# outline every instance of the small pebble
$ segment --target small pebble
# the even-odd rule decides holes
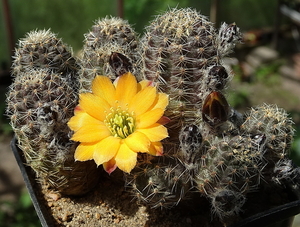
[[[46,196],[54,201],[56,201],[61,198],[61,195],[57,193],[50,193],[46,194]]]
[[[96,219],[100,220],[101,218],[101,217],[100,213],[96,213],[95,216]]]
[[[67,211],[64,215],[63,213],[62,220],[62,221],[66,222],[70,222],[72,220],[73,216],[73,214],[68,212]]]

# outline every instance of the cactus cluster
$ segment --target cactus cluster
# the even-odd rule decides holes
[[[167,125],[169,137],[163,141],[165,155],[161,157],[150,157],[146,155],[139,155],[139,162],[130,174],[125,174],[126,185],[138,200],[155,208],[162,207],[170,208],[189,198],[191,194],[205,197],[210,201],[212,212],[222,219],[238,214],[241,210],[247,198],[247,194],[259,188],[261,184],[282,183],[283,179],[287,179],[299,187],[299,169],[294,167],[288,156],[294,133],[292,121],[284,110],[274,105],[261,105],[242,114],[231,108],[226,99],[226,90],[233,75],[223,63],[223,58],[231,52],[236,44],[241,40],[241,33],[235,24],[222,24],[218,32],[207,18],[196,11],[189,9],[173,9],[155,18],[147,28],[141,40],[126,21],[116,18],[105,18],[97,21],[89,33],[85,34],[85,43],[80,58],[76,60],[66,46],[49,31],[31,32],[26,39],[21,40],[17,49],[13,66],[14,81],[7,96],[8,114],[28,164],[34,169],[42,180],[50,182],[57,188],[67,188],[73,180],[89,187],[96,182],[97,175],[94,166],[85,162],[75,162],[73,157],[76,144],[69,140],[72,133],[66,124],[72,115],[78,99],[78,87],[80,92],[91,91],[91,83],[95,76],[105,74],[113,80],[125,72],[132,71],[139,80],[144,79],[150,80],[161,91],[169,95],[169,104],[164,115],[171,120]]]
[[[77,74],[78,66],[69,48],[49,30],[30,32],[26,37],[20,41],[15,53],[13,65],[13,71],[14,79],[7,95],[7,113],[11,120],[11,124],[17,138],[20,147],[23,151],[27,163],[35,171],[38,178],[41,182],[46,182],[50,185],[64,194],[71,195],[76,195],[83,194],[90,190],[97,182],[98,177],[96,165],[92,163],[87,163],[75,162],[74,157],[74,153],[76,146],[76,142],[70,141],[71,131],[67,125],[68,120],[73,116],[73,112],[78,100],[78,85]]]
[[[143,74],[146,78],[157,83],[159,89],[169,94],[169,104],[165,115],[172,120],[167,125],[170,137],[164,140],[165,158],[150,160],[150,163],[143,163],[126,178],[140,202],[145,202],[152,207],[171,207],[176,205],[182,200],[189,198],[189,194],[197,192],[208,199],[211,204],[212,212],[221,219],[240,213],[247,197],[247,193],[257,190],[265,182],[274,182],[274,173],[275,163],[288,159],[288,151],[290,147],[293,135],[292,121],[283,109],[278,108],[274,105],[263,105],[252,109],[243,115],[230,107],[226,99],[225,92],[232,75],[223,63],[223,57],[230,53],[235,45],[241,40],[241,34],[235,24],[222,24],[218,32],[208,20],[193,9],[175,9],[156,17],[148,27],[142,41],[143,50],[142,54]]]
[[[178,133],[183,126],[201,121],[201,111],[204,100],[212,91],[221,91],[226,87],[232,76],[222,64],[222,58],[229,50],[229,39],[231,47],[241,38],[241,34],[235,24],[229,25],[223,24],[220,31],[221,35],[219,36],[214,28],[212,23],[208,21],[206,17],[191,9],[174,9],[159,16],[146,28],[146,32],[142,40],[143,50],[142,54],[143,74],[147,79],[158,83],[159,89],[170,95],[170,103],[167,110],[167,116],[172,120],[169,126],[171,135],[170,139],[174,138],[176,140],[171,142],[173,147],[176,142],[178,146]],[[227,50],[223,51],[225,45]]]
[[[224,23],[221,28],[219,34],[207,19],[196,11],[191,9],[174,9],[164,14],[157,16],[150,25],[146,28],[146,32],[142,40],[143,51],[142,54],[143,74],[146,79],[156,82],[159,89],[168,94],[169,94],[169,105],[166,111],[166,116],[172,120],[168,125],[169,133],[169,137],[165,142],[165,152],[169,155],[178,159],[178,168],[186,168],[189,176],[190,185],[193,185],[194,178],[198,175],[197,171],[200,169],[199,164],[195,163],[202,155],[204,148],[203,141],[208,140],[204,136],[216,131],[203,123],[203,117],[214,126],[226,122],[230,112],[226,99],[222,93],[233,75],[222,64],[222,59],[241,38],[241,34],[235,24],[228,25]],[[212,148],[220,142],[220,141],[213,137],[207,142]],[[211,156],[220,155],[220,160],[225,155],[216,151],[212,151]],[[224,101],[222,102],[216,102],[214,93]],[[208,168],[216,168],[209,166],[217,163],[207,163],[203,160],[208,166]],[[215,109],[217,105],[218,110],[213,113],[211,109]],[[212,174],[208,170],[205,175]],[[178,173],[187,171],[177,170]],[[177,199],[181,200],[181,193]],[[203,108],[204,104],[208,107]],[[177,204],[176,200],[173,205]],[[218,108],[220,104],[222,108]],[[205,111],[205,115],[201,114]],[[208,156],[207,159],[211,160]]]

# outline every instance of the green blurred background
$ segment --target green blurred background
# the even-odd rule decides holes
[[[113,0],[43,0],[8,0],[11,16],[15,43],[20,38],[24,37],[25,33],[31,30],[49,28],[54,32],[59,34],[65,42],[71,45],[75,51],[81,49],[83,38],[83,34],[87,32],[97,18],[105,17],[106,15],[118,16],[120,13],[118,9],[119,0]],[[235,22],[244,30],[273,26],[277,1],[271,0],[242,0],[225,0],[219,2],[218,18],[217,27],[222,20],[229,23]],[[123,8],[122,12],[125,19],[129,21],[135,28],[137,32],[142,33],[144,27],[155,15],[173,7],[193,7],[205,15],[209,16],[211,4],[212,0],[163,0],[123,0]],[[8,46],[4,19],[4,15],[1,15],[0,31],[0,37],[1,41],[0,46],[0,62],[8,61],[10,57]],[[3,10],[1,9],[1,14],[3,14]]]

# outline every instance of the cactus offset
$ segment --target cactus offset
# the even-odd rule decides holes
[[[263,135],[266,140],[266,150],[265,152],[269,153],[264,156],[267,156],[274,161],[285,158],[289,155],[288,152],[291,146],[292,140],[293,140],[294,130],[292,126],[294,122],[288,116],[285,110],[279,108],[275,105],[265,104],[252,109],[246,115],[246,119],[241,128],[241,133],[248,133],[254,135]]]
[[[55,35],[49,31],[38,31],[30,32],[25,39],[20,40],[16,53],[13,68],[14,80],[7,95],[7,113],[11,120],[11,124],[19,143],[19,147],[23,150],[26,162],[35,172],[40,182],[46,182],[64,194],[73,195],[83,194],[90,190],[96,183],[98,178],[96,166],[86,163],[74,162],[74,152],[77,144],[69,140],[72,133],[66,124],[73,115],[74,108],[77,104],[78,96],[77,90],[78,86],[77,74],[78,66],[70,51],[66,47]]]
[[[143,42],[143,71],[147,79],[158,83],[159,88],[163,91],[169,94],[170,102],[165,115],[172,120],[169,126],[170,139],[171,147],[179,146],[178,139],[178,133],[184,125],[194,124],[201,121],[201,109],[204,101],[208,94],[215,90],[223,90],[231,79],[231,75],[222,65],[220,51],[219,38],[212,24],[203,16],[196,11],[191,9],[175,9],[158,16],[146,29],[146,33],[142,40]],[[167,150],[175,150],[172,148],[167,148]],[[227,37],[231,34],[228,30]]]
[[[163,157],[155,160],[150,164],[141,164],[136,168],[132,172],[130,175],[126,175],[126,179],[128,184],[132,189],[133,194],[137,198],[139,202],[143,202],[148,204],[153,208],[171,208],[179,203],[182,199],[186,199],[189,192],[192,188],[192,182],[191,176],[189,172],[178,159],[169,157]]]
[[[85,42],[81,59],[81,68],[79,72],[80,78],[81,92],[90,91],[91,83],[96,75],[107,75],[114,80],[116,76],[109,63],[110,56],[113,52],[122,54],[126,57],[132,66],[132,72],[138,77],[140,69],[139,62],[139,44],[137,35],[128,23],[128,22],[122,19],[113,17],[109,18],[99,19],[92,27],[91,31],[85,34]]]
[[[69,118],[73,115],[73,111],[77,103],[77,95],[64,78],[59,74],[53,73],[46,70],[32,70],[20,74],[11,86],[7,98],[8,107],[7,110],[11,120],[11,124],[18,140],[19,146],[23,151],[27,163],[35,171],[38,178],[41,182],[45,181],[64,194],[72,195],[85,194],[98,180],[91,181],[87,180],[87,176],[97,179],[96,171],[96,166],[89,163],[74,162],[74,152],[77,144],[69,140],[71,132],[67,125]]]
[[[62,77],[68,78],[69,81],[76,90],[78,88],[78,84],[77,73],[79,66],[76,62],[76,60],[73,56],[72,49],[62,42],[62,40],[56,37],[56,35],[49,30],[38,30],[36,31],[32,31],[26,34],[26,37],[20,40],[16,49],[13,63],[12,68],[12,73],[16,78],[20,73],[30,71],[33,69],[47,69],[56,73],[61,74]]]

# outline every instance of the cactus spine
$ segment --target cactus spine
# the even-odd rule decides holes
[[[19,73],[30,71],[33,69],[46,69],[57,73],[68,79],[69,83],[76,89],[78,85],[78,80],[76,75],[79,68],[75,58],[72,55],[72,49],[63,43],[62,40],[57,38],[56,35],[49,30],[40,30],[38,31],[32,31],[26,34],[26,37],[20,40],[16,49],[13,63],[12,68],[12,72],[13,76],[18,77]]]
[[[13,70],[14,80],[9,89],[7,97],[7,113],[11,120],[11,124],[18,140],[19,146],[23,151],[27,164],[32,167],[41,182],[47,182],[53,187],[64,194],[73,195],[84,194],[96,183],[98,178],[96,166],[86,163],[74,162],[74,152],[76,147],[75,143],[69,140],[71,132],[67,125],[68,120],[73,116],[73,112],[78,100],[78,90],[77,74],[78,66],[75,59],[72,56],[72,52],[52,33],[48,30],[30,32],[25,39],[20,40],[13,63]],[[88,180],[87,175],[91,178]]]
[[[293,137],[292,120],[288,118],[285,111],[273,105],[263,105],[251,110],[244,115],[239,113],[230,107],[225,97],[224,92],[232,76],[223,64],[222,58],[231,52],[233,48],[241,39],[241,34],[235,24],[222,24],[218,33],[213,27],[212,23],[196,11],[189,9],[174,9],[157,17],[147,28],[147,32],[142,39],[143,45],[142,59],[144,76],[148,79],[157,83],[160,90],[168,93],[171,101],[165,114],[172,120],[168,125],[170,137],[163,142],[167,157],[164,161],[150,160],[150,164],[143,164],[128,177],[128,181],[139,200],[155,206],[173,207],[181,200],[186,199],[189,191],[197,191],[211,202],[212,212],[222,219],[238,214],[241,210],[246,200],[247,193],[257,190],[263,181],[272,182],[270,176],[274,170],[274,163],[287,158],[287,153]],[[179,180],[177,185],[173,188],[173,175]],[[166,188],[166,194],[160,192],[162,188]],[[276,168],[280,168],[279,163]]]

